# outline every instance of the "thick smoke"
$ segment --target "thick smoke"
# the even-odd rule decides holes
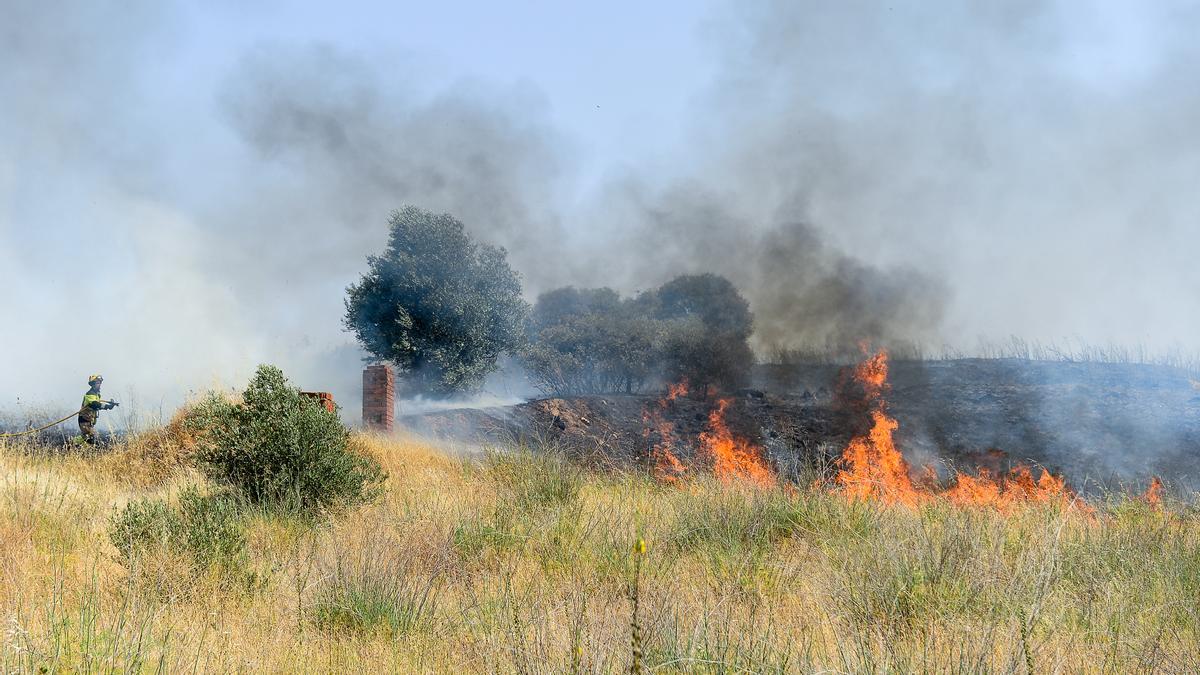
[[[622,263],[629,274],[643,287],[660,283],[679,273],[715,272],[726,276],[748,297],[755,315],[755,343],[765,356],[771,357],[777,349],[796,349],[857,355],[859,342],[866,341],[881,347],[936,341],[948,290],[942,283],[910,267],[887,268],[871,266],[826,244],[822,231],[804,221],[763,221],[736,211],[751,194],[720,195],[694,184],[686,187],[674,187],[650,196],[624,191],[630,210],[628,217],[638,225],[630,235],[631,245]]]
[[[14,8],[17,22],[7,24],[0,76],[0,237],[0,281],[4,288],[1,384],[6,406],[31,401],[51,406],[74,397],[89,372],[104,372],[115,396],[168,412],[190,392],[242,383],[257,362],[278,363],[304,388],[332,389],[351,417],[357,413],[359,357],[340,324],[344,289],[365,267],[365,256],[383,247],[387,212],[407,202],[457,214],[483,238],[510,247],[514,262],[534,285],[539,281],[537,242],[560,240],[553,214],[560,182],[560,140],[541,120],[543,104],[535,93],[463,83],[430,92],[419,77],[393,72],[385,79],[366,59],[346,49],[322,45],[259,44],[192,88],[164,83],[155,65],[178,57],[170,43],[182,17],[156,3],[110,9],[113,14],[29,4]]]
[[[472,226],[478,236],[505,246],[531,283],[538,286],[545,266],[536,264],[540,243],[560,238],[555,218],[562,162],[557,135],[541,119],[541,104],[531,92],[495,91],[464,85],[425,97],[394,79],[382,82],[380,73],[367,62],[328,46],[306,47],[259,47],[242,59],[217,92],[219,116],[245,145],[253,165],[264,165],[276,174],[266,185],[278,191],[280,201],[306,195],[294,209],[314,213],[302,219],[293,236],[301,241],[314,236],[326,246],[296,246],[304,261],[324,275],[347,278],[363,269],[362,252],[377,249],[387,212],[404,203],[418,203],[425,209],[450,212]],[[241,233],[242,237],[274,239],[282,232],[269,226]],[[276,199],[250,206],[266,218],[278,217]]]
[[[1192,264],[1200,202],[1190,184],[1200,168],[1200,142],[1187,129],[1200,111],[1200,90],[1193,86],[1200,62],[1197,45],[1179,27],[1193,24],[1198,10],[1189,3],[1095,7],[1078,3],[780,2],[740,3],[716,14],[704,33],[719,53],[723,71],[707,95],[698,100],[688,181],[656,190],[664,181],[620,179],[611,193],[627,197],[628,239],[634,278],[649,266],[664,276],[679,267],[720,271],[738,282],[752,300],[760,328],[759,347],[864,338],[974,348],[977,342],[1017,334],[1036,339],[1145,344],[1151,349],[1192,348],[1200,314],[1187,310],[1200,287],[1200,274]]]
[[[256,362],[277,362],[305,387],[331,389],[353,412],[358,373],[340,325],[342,293],[384,241],[387,211],[404,203],[453,212],[484,240],[506,246],[531,295],[565,283],[645,289],[683,272],[715,271],[729,276],[753,302],[760,350],[871,340],[964,343],[1015,334],[1171,345],[1187,341],[1200,326],[1190,304],[1200,290],[1200,269],[1191,264],[1200,209],[1192,183],[1200,171],[1200,142],[1190,130],[1200,110],[1197,45],[1186,32],[1198,13],[1185,4],[1096,8],[1060,3],[800,2],[729,3],[716,9],[699,31],[718,63],[718,77],[696,100],[685,147],[650,170],[613,169],[599,186],[580,186],[571,139],[548,122],[551,103],[532,87],[429,81],[418,62],[354,45],[262,40],[198,64],[186,49],[190,24],[213,8],[154,3],[7,3],[0,33],[0,311],[0,401],[72,399],[87,372],[105,371],[112,386],[169,408],[189,391],[242,382]]]
[[[1190,185],[1200,168],[1200,140],[1187,131],[1200,111],[1200,90],[1193,86],[1200,67],[1200,46],[1185,31],[1200,15],[1196,3],[1091,3],[779,2],[739,4],[710,26],[724,50],[726,70],[708,101],[714,111],[700,126],[716,148],[707,171],[752,222],[803,220],[819,227],[829,245],[878,270],[899,264],[951,289],[940,338],[970,348],[976,337],[1013,333],[1050,340],[1077,335],[1089,340],[1148,344],[1157,349],[1181,342],[1193,345],[1200,315],[1187,310],[1200,286],[1200,273],[1188,262],[1196,246],[1200,199]]]

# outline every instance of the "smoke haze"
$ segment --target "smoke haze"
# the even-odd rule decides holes
[[[88,372],[106,372],[110,386],[151,408],[176,405],[189,391],[241,384],[258,362],[277,363],[305,388],[330,389],[356,415],[358,355],[340,325],[343,291],[384,243],[387,211],[406,203],[457,215],[479,239],[505,246],[530,295],[563,284],[613,286],[628,293],[683,273],[714,271],[728,276],[752,301],[760,350],[861,340],[960,344],[1008,336],[1141,343],[1157,348],[1194,345],[1200,270],[1189,263],[1198,242],[1200,141],[1191,130],[1200,108],[1200,53],[1188,29],[1200,16],[1192,3],[1093,7],[1071,2],[963,6],[957,3],[771,2],[719,4],[694,29],[716,66],[711,84],[696,92],[689,119],[675,120],[686,140],[666,158],[646,150],[646,161],[590,172],[578,139],[553,121],[554,95],[534,84],[443,78],[421,56],[358,43],[294,37],[239,23],[242,41],[212,47],[221,56],[199,63],[187,48],[190,25],[227,19],[228,7],[149,2],[54,5],[8,0],[0,37],[0,401],[74,401]]]

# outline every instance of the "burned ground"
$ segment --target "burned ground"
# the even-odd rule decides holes
[[[685,461],[697,453],[699,435],[707,429],[707,419],[718,398],[682,397],[663,402],[657,395],[600,395],[542,399],[515,406],[457,410],[401,417],[400,423],[424,435],[470,442],[502,442],[515,439],[537,442],[549,441],[577,456],[621,463],[646,463],[655,444],[666,443]],[[766,456],[777,466],[786,466],[800,458],[815,456],[821,452],[820,444],[840,436],[831,407],[817,404],[813,397],[767,395],[753,389],[734,396],[725,420],[733,433],[764,447]],[[668,439],[646,417],[657,414],[672,426]]]
[[[1003,359],[967,360],[893,362],[887,399],[888,412],[900,422],[896,440],[911,464],[972,471],[980,467],[1002,473],[1018,463],[1034,463],[1064,475],[1080,490],[1144,481],[1159,474],[1180,487],[1197,488],[1200,475],[1200,393],[1185,371],[1157,365],[1042,362]],[[457,410],[401,417],[400,423],[423,434],[469,442],[495,442],[520,438],[550,442],[573,453],[620,462],[645,462],[651,447],[664,441],[649,416],[657,414],[671,426],[673,452],[686,459],[694,456],[716,398],[681,397],[665,403],[657,395],[608,395],[541,399],[515,406]],[[845,369],[833,365],[759,366],[754,377],[758,388],[735,393],[726,418],[733,432],[762,446],[764,456],[786,476],[802,464],[827,465],[853,435],[865,431],[869,421],[848,386]]]

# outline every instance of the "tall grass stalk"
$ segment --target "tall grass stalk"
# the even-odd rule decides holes
[[[0,448],[0,670],[20,672],[396,671],[403,672],[620,672],[636,666],[647,672],[1198,672],[1200,659],[1200,514],[1185,496],[1174,494],[1159,508],[1128,495],[1095,502],[1095,512],[1046,505],[1001,512],[934,502],[912,509],[851,502],[816,489],[761,489],[698,479],[667,487],[640,475],[588,470],[532,447],[468,461],[413,440],[357,435],[352,441],[389,475],[379,500],[315,523],[267,508],[240,514],[247,568],[262,571],[265,583],[254,591],[193,570],[188,559],[163,558],[149,578],[132,572],[109,537],[113,514],[144,499],[179,505],[190,488],[208,494],[215,487],[184,463],[150,480],[96,458],[36,455]],[[630,554],[630,532],[647,543],[647,553]]]

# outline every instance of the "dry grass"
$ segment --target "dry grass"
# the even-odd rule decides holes
[[[176,413],[165,426],[150,429],[126,439],[111,452],[101,455],[97,461],[99,470],[121,477],[123,481],[145,488],[160,487],[194,464],[196,441],[195,434],[187,428],[187,418],[191,409],[186,407]]]
[[[1191,507],[1177,502],[1158,512],[1135,500],[1116,500],[1091,515],[1047,507],[1006,514],[934,504],[915,511],[849,503],[821,492],[790,493],[701,482],[666,488],[637,475],[588,473],[560,461],[518,452],[462,461],[414,440],[357,436],[356,448],[377,458],[390,475],[385,497],[317,527],[261,512],[246,516],[252,568],[267,581],[258,589],[224,583],[217,572],[197,578],[169,555],[129,573],[108,541],[109,517],[132,499],[173,496],[202,479],[181,460],[145,471],[130,464],[173,453],[149,447],[164,440],[146,436],[104,458],[32,457],[9,445],[0,448],[0,670],[9,671],[176,671],[621,672],[631,665],[631,544],[641,535],[647,543],[638,592],[641,645],[647,672],[951,671],[960,672],[1194,672],[1200,669],[1200,526]]]

